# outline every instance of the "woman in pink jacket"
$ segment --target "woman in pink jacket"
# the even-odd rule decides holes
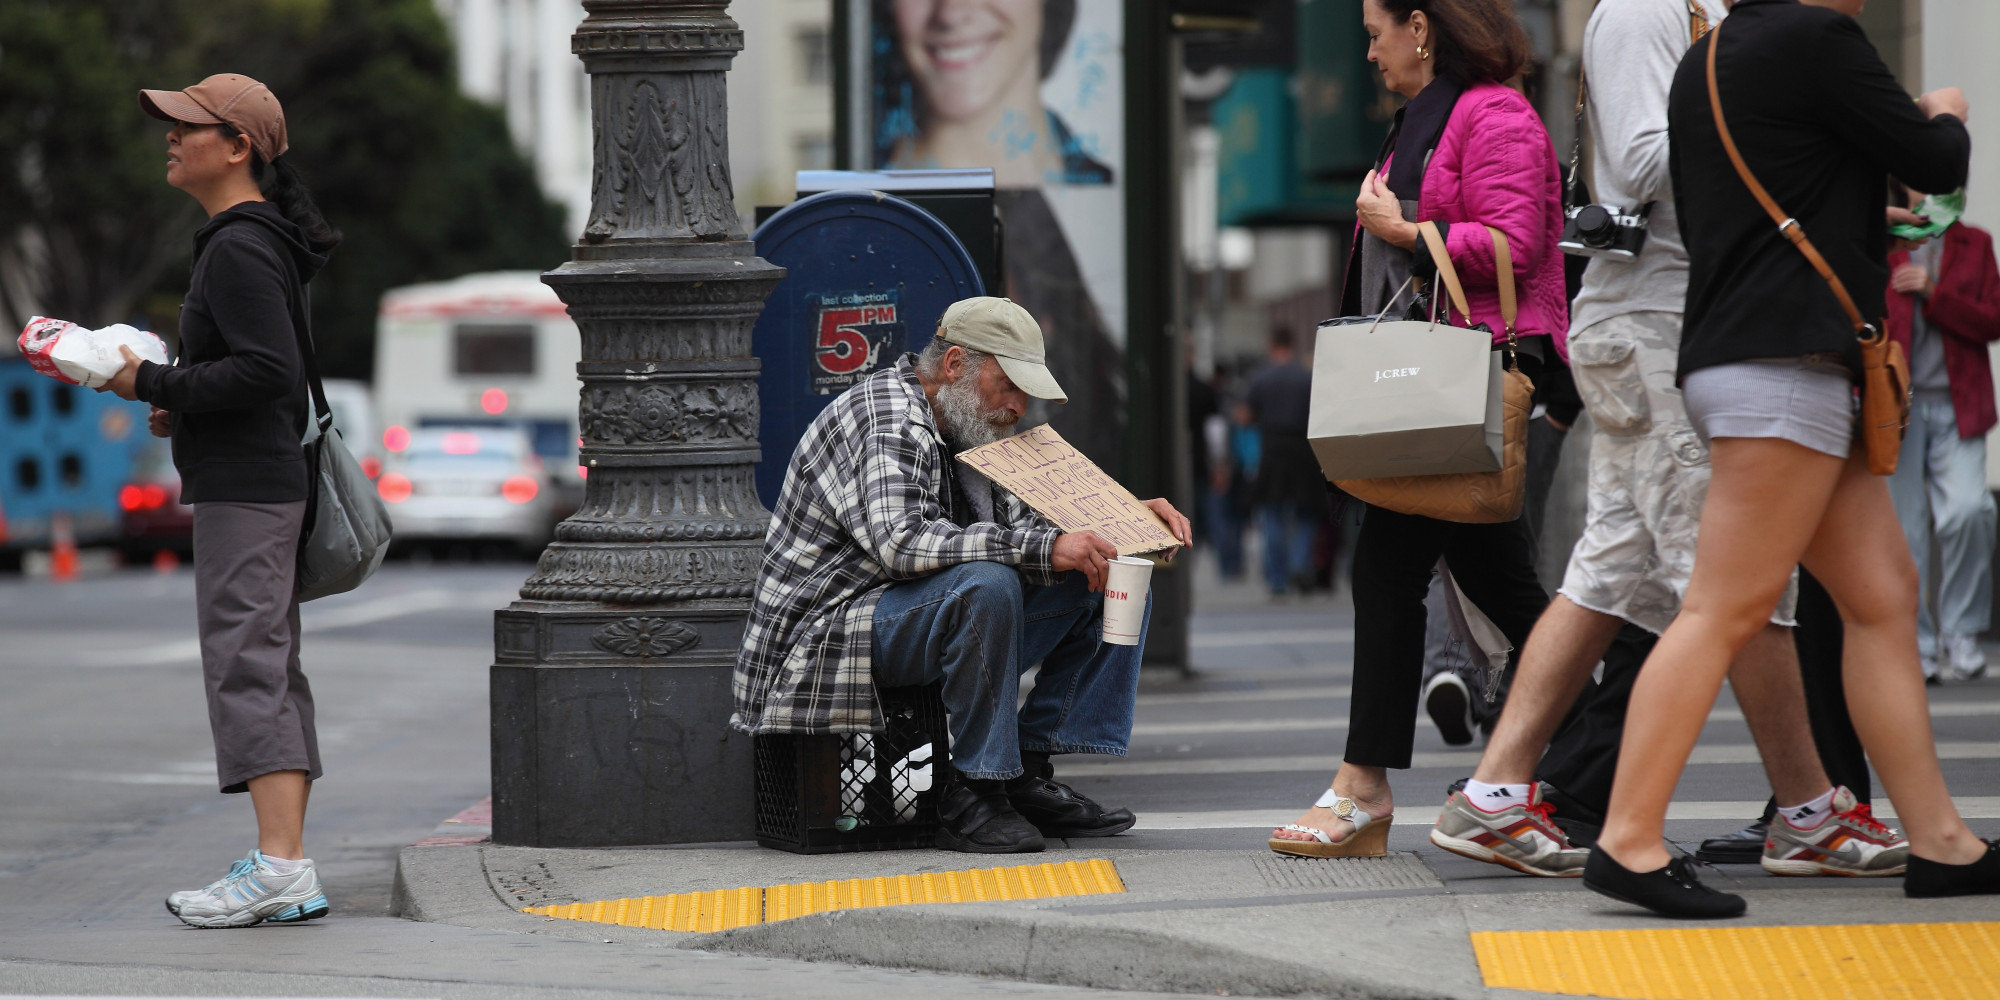
[[[1485,323],[1504,344],[1492,228],[1505,235],[1512,257],[1519,302],[1516,326],[1521,370],[1531,379],[1564,351],[1568,321],[1562,257],[1556,246],[1562,225],[1559,166],[1551,141],[1528,100],[1504,84],[1521,70],[1532,49],[1509,0],[1364,0],[1363,11],[1373,60],[1389,89],[1409,98],[1357,200],[1358,227],[1343,292],[1342,314],[1357,315],[1410,308],[1405,279],[1434,269],[1419,244],[1418,221],[1437,222],[1467,295],[1472,323]],[[1394,803],[1386,771],[1410,766],[1422,666],[1426,593],[1434,566],[1442,555],[1465,593],[1520,649],[1548,599],[1535,574],[1528,531],[1522,521],[1485,525],[1448,522],[1366,506],[1354,551],[1353,576],[1356,628],[1348,739],[1341,768],[1315,806],[1294,823],[1273,832],[1269,846],[1280,852],[1313,856],[1378,856],[1384,854]]]

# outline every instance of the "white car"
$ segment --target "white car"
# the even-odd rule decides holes
[[[517,428],[445,427],[411,431],[406,446],[391,454],[377,483],[378,494],[388,504],[396,541],[512,541],[531,554],[548,543],[555,520],[555,500],[546,473],[527,433]]]

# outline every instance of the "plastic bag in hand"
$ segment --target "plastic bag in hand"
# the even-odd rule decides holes
[[[97,330],[85,329],[67,321],[34,316],[23,330],[18,341],[21,352],[35,370],[65,383],[93,388],[101,387],[126,366],[126,362],[119,350],[121,346],[131,348],[140,359],[167,364],[166,347],[158,336],[123,324],[116,324]]]

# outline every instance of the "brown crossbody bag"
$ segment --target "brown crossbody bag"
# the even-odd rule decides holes
[[[1830,287],[1853,326],[1859,340],[1862,363],[1860,432],[1870,473],[1887,477],[1895,472],[1912,403],[1908,365],[1901,345],[1888,338],[1880,325],[1866,322],[1841,280],[1806,235],[1798,221],[1786,215],[1751,172],[1728,130],[1719,96],[1716,71],[1717,49],[1725,21],[1713,27],[1705,66],[1711,107],[1722,145],[1743,182],[1785,236],[1799,250]]]

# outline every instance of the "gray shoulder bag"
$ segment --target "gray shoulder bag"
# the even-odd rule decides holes
[[[300,536],[296,577],[297,600],[304,602],[353,590],[377,571],[388,550],[392,528],[387,511],[374,486],[333,427],[333,415],[326,398],[309,329],[309,307],[297,310],[295,318],[301,356],[309,382],[316,434],[304,445],[311,473],[306,520]],[[299,297],[307,298],[302,284]]]

